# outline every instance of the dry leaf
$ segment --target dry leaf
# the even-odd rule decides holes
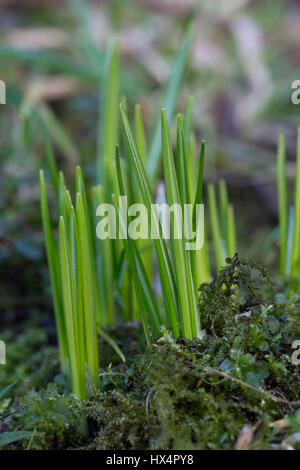
[[[257,427],[257,425],[252,426],[248,425],[245,425],[242,429],[236,442],[235,446],[235,450],[248,450],[250,449],[252,440]]]
[[[196,386],[196,388],[199,388],[202,384],[203,382],[204,381],[200,378],[197,383]]]
[[[278,428],[278,432],[287,427],[289,427],[289,424],[287,420],[285,419],[279,419],[281,420],[277,420],[269,424],[270,429],[271,428],[275,427]]]

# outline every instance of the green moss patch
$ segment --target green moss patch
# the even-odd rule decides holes
[[[143,352],[137,352],[141,346],[135,335],[135,325],[127,326],[126,334],[118,334],[118,329],[110,334],[118,338],[127,358],[127,364],[120,364],[115,357],[110,365],[100,371],[99,386],[91,388],[89,399],[82,403],[68,394],[68,384],[64,376],[57,376],[46,389],[31,388],[22,399],[14,398],[3,413],[14,411],[10,419],[6,418],[7,431],[32,431],[23,440],[10,445],[26,448],[148,449],[163,449],[300,448],[299,438],[300,424],[299,367],[292,362],[292,342],[299,337],[299,297],[288,287],[273,283],[264,268],[242,260],[235,256],[216,280],[202,286],[199,291],[199,305],[202,321],[203,337],[190,341],[180,338],[176,340],[166,331],[162,331],[161,339]],[[109,357],[107,347],[101,346],[103,356]],[[40,370],[46,374],[40,361]]]

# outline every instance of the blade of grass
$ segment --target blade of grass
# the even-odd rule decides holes
[[[0,391],[0,400],[2,400],[9,391],[17,384],[17,380],[14,380],[14,381],[5,387]]]
[[[44,139],[45,151],[47,160],[51,175],[52,179],[52,181],[57,197],[59,193],[59,175],[51,143],[47,129],[44,126]]]
[[[112,195],[112,199],[115,205],[116,211],[117,211],[120,229],[124,235],[123,236],[124,244],[132,274],[135,282],[136,293],[139,304],[140,316],[147,345],[151,345],[151,331],[149,327],[146,307],[145,302],[145,298],[143,290],[143,278],[139,276],[138,271],[137,265],[135,259],[132,249],[132,244],[125,238],[125,234],[127,230],[123,219],[117,203],[115,195]]]
[[[44,104],[39,106],[35,109],[37,113],[44,124],[53,140],[56,144],[60,151],[70,160],[74,163],[78,158],[78,152],[76,147],[71,137],[68,132],[63,126],[52,110]]]
[[[177,284],[179,292],[180,310],[179,308],[180,321],[182,332],[185,338],[191,339],[197,335],[194,312],[194,306],[191,294],[194,290],[191,281],[189,266],[183,233],[182,221],[175,219],[171,225],[173,234],[172,241],[175,271],[177,279]],[[167,120],[166,111],[163,109],[161,113],[162,137],[162,150],[167,198],[169,206],[176,204],[181,205],[172,149],[168,124]],[[181,237],[177,238],[176,233],[179,229],[181,223]]]
[[[77,193],[76,198],[76,213],[78,224],[78,234],[80,249],[80,261],[82,277],[83,301],[85,332],[86,357],[90,379],[91,379],[92,383],[96,383],[98,378],[98,348],[96,324],[97,309],[95,295],[96,288],[94,282],[94,277],[91,256],[91,251],[89,241],[89,235],[87,227],[88,223],[86,217],[83,200],[81,193]]]
[[[185,136],[183,128],[183,123],[182,116],[178,114],[177,119],[177,167],[178,183],[178,187],[182,208],[183,210],[184,204],[189,204],[191,199],[190,194],[188,177],[187,166],[188,168],[186,145]]]
[[[210,271],[207,240],[205,226],[205,220],[204,223],[204,243],[202,249],[198,250],[194,250],[191,254],[192,264],[192,269],[195,291],[197,296],[197,290],[202,283],[209,281],[210,277]],[[194,196],[193,213],[192,225],[196,231],[197,217],[196,219],[197,211],[197,204],[203,204],[203,185],[204,173],[205,151],[205,143],[203,139],[201,143],[200,156],[198,170],[198,175],[196,183],[196,189],[193,189]],[[190,184],[192,187],[195,186],[192,179]],[[191,180],[191,173],[189,173],[189,177]]]
[[[193,119],[194,103],[193,99],[190,95],[187,100],[186,111],[185,109],[184,118],[184,131],[187,150],[189,146],[190,137],[193,132]]]
[[[61,301],[61,293],[60,289],[61,283],[60,276],[59,263],[56,245],[50,222],[44,175],[43,171],[40,169],[40,189],[41,207],[43,227],[44,232],[46,249],[53,297],[54,310],[55,314],[60,357],[61,368],[64,370],[66,365],[67,349],[66,333],[65,329],[63,309]]]
[[[146,168],[148,157],[148,152],[146,139],[144,126],[142,117],[141,108],[138,103],[135,108],[135,114],[134,118],[135,128],[135,133],[137,146],[141,156],[144,165]],[[150,245],[148,249],[142,253],[142,260],[146,270],[149,280],[152,280],[153,274],[152,249],[152,245]],[[147,246],[147,240],[139,240],[140,251]],[[134,172],[129,171],[129,175],[133,180],[132,176]],[[142,200],[139,192],[138,194],[139,200],[143,201]],[[132,181],[131,181],[130,186],[132,186]]]
[[[208,193],[209,211],[211,228],[213,241],[214,250],[214,254],[216,262],[216,266],[218,271],[224,266],[225,257],[223,251],[221,232],[219,223],[219,219],[216,198],[215,190],[214,186],[211,182],[208,186]]]
[[[278,143],[277,166],[277,180],[278,202],[279,219],[280,233],[280,272],[284,273],[286,269],[287,251],[286,253],[287,247],[288,221],[288,200],[287,191],[286,168],[286,163],[285,140],[284,135],[280,134]]]
[[[28,438],[32,435],[32,431],[7,431],[9,432],[4,432],[0,434],[0,446],[3,446],[11,444],[17,441],[21,441],[26,438]]]
[[[63,173],[60,170],[59,175],[59,184],[58,199],[58,203],[59,215],[65,215],[63,214],[64,210],[65,196],[66,187]]]
[[[147,142],[146,141],[145,132],[142,115],[141,112],[141,108],[139,104],[138,103],[135,107],[135,114],[134,119],[135,127],[134,127],[136,139],[137,146],[141,156],[144,165],[146,166],[148,158]]]
[[[130,265],[133,272],[133,276],[135,280],[136,292],[138,297],[145,307],[142,311],[142,313],[147,313],[147,317],[143,318],[144,331],[149,340],[149,336],[147,333],[147,327],[146,325],[148,317],[153,331],[154,337],[158,338],[160,331],[160,319],[158,307],[154,297],[152,288],[148,278],[139,252],[133,240],[129,237],[124,239],[124,242],[127,247],[127,251]],[[120,163],[119,149],[117,145],[116,152],[116,164],[121,197],[125,196],[125,192]],[[123,229],[123,233],[127,233],[127,228],[119,213],[119,219]]]
[[[187,62],[189,53],[192,36],[192,29],[190,24],[188,27],[183,37],[179,52],[171,74],[164,101],[164,106],[166,110],[168,121],[172,120],[179,91],[181,82],[183,77]],[[155,129],[154,135],[150,149],[148,161],[148,171],[150,180],[154,182],[160,167],[161,143],[160,118]]]
[[[298,128],[297,143],[297,151],[296,174],[295,186],[294,207],[294,231],[293,242],[292,265],[292,274],[299,274],[300,270],[300,262],[299,264],[300,258],[300,127]]]
[[[17,62],[28,64],[33,64],[41,69],[56,72],[61,72],[84,80],[95,81],[99,80],[101,67],[97,73],[91,68],[86,66],[86,63],[73,60],[69,55],[47,50],[26,50],[13,47],[2,41],[0,43],[0,58],[3,60],[13,60]]]
[[[228,206],[229,202],[228,201],[228,196],[226,183],[224,180],[220,180],[218,186],[219,184],[219,196],[220,218],[220,226],[223,240],[226,240],[227,228],[227,224]]]
[[[184,205],[191,205],[191,199],[190,189],[194,183],[190,179],[190,175],[188,170],[187,148],[182,117],[179,115],[177,119],[177,162],[178,188],[181,201],[184,218],[184,224],[188,227],[189,233],[192,233],[192,227],[196,225],[194,218],[196,219],[196,214],[194,214],[194,207],[191,206],[191,212],[186,214],[185,207]],[[193,327],[193,335],[197,334],[197,337],[200,333],[200,321],[197,308],[197,290],[198,286],[194,283],[197,282],[197,277],[195,276],[196,264],[199,258],[197,250],[188,251],[186,250],[187,269],[190,274],[188,278],[189,296],[190,300],[191,316],[195,318],[191,319]]]
[[[117,354],[124,363],[126,362],[126,359],[123,353],[119,347],[118,346],[116,342],[112,339],[110,335],[105,332],[102,328],[98,326],[98,332],[100,337],[109,344],[112,348]]]
[[[72,388],[73,393],[79,398],[84,399],[85,397],[85,389],[84,376],[80,375],[80,370],[78,362],[78,353],[75,328],[76,308],[74,285],[72,273],[70,255],[67,236],[63,216],[60,216],[59,231],[59,255],[61,275],[62,285],[62,295],[64,307],[66,330],[66,334],[68,346],[68,350],[69,364]]]
[[[158,216],[154,218],[155,227],[158,238],[154,239],[154,244],[157,256],[158,265],[160,276],[163,295],[165,302],[169,326],[171,327],[175,337],[179,337],[178,318],[178,312],[177,293],[175,281],[170,260],[165,241],[160,235],[160,224],[159,224]],[[136,146],[128,120],[123,104],[120,105],[122,119],[122,123],[124,128],[124,134],[126,137],[130,151],[130,157],[132,160],[136,176],[138,180],[143,200],[150,214],[151,212],[153,199],[148,178],[140,156]]]
[[[97,162],[98,174],[97,174],[99,181],[107,184],[109,181],[111,162],[114,161],[115,149],[118,133],[118,123],[119,117],[118,113],[119,93],[119,50],[117,44],[113,43],[108,50],[105,76],[102,95],[104,103],[102,117],[99,121],[98,144],[98,151]]]
[[[75,337],[77,352],[78,373],[80,377],[85,377],[85,364],[86,358],[85,353],[84,320],[83,297],[82,275],[80,265],[80,254],[81,246],[80,248],[77,222],[74,208],[71,203],[71,199],[69,197],[68,209],[69,219],[69,236],[70,258],[72,274],[73,278],[76,307],[75,312],[74,323]]]
[[[84,181],[81,169],[79,166],[76,169],[76,193],[79,193],[81,195],[84,211],[84,215],[86,223],[87,241],[87,245],[89,249],[90,255],[91,264],[93,280],[94,292],[96,315],[97,320],[100,325],[103,325],[103,319],[101,315],[101,302],[99,294],[99,289],[97,288],[96,279],[97,276],[95,263],[93,261],[96,242],[96,225],[93,230],[91,226],[86,193]]]
[[[292,262],[293,246],[294,224],[294,208],[292,205],[289,209],[289,218],[287,236],[287,243],[285,261],[285,272],[284,270],[285,275],[290,276],[291,276],[292,272]]]
[[[95,246],[96,272],[97,274],[97,285],[99,292],[101,315],[102,322],[99,324],[102,326],[106,326],[115,322],[115,309],[113,292],[114,274],[112,244],[110,239],[105,239],[103,240],[95,239]],[[105,202],[105,198],[102,185],[97,186],[92,188],[93,213],[94,219],[94,226],[97,226],[96,215],[97,207]]]
[[[236,232],[235,223],[234,208],[232,204],[228,204],[227,211],[227,253],[230,258],[232,258],[236,252],[237,251],[236,242]]]
[[[222,237],[223,245],[225,241],[225,246],[222,251],[226,252],[226,256],[233,257],[236,252],[236,244],[235,223],[234,210],[233,206],[229,203],[227,187],[226,182],[222,179],[219,183],[219,197],[221,220],[222,233]]]
[[[208,248],[207,235],[206,225],[204,225],[204,243],[203,247],[198,253],[198,257],[196,266],[197,268],[197,278],[195,275],[195,287],[198,288],[203,283],[209,282],[212,279],[211,272],[209,254]]]
[[[197,154],[197,150],[196,139],[194,133],[195,132],[191,132],[189,139],[188,147],[187,151],[188,157],[188,167],[189,179],[191,186],[190,190],[191,196],[191,200],[193,201],[196,197],[197,181],[199,174],[199,170]]]
[[[189,157],[187,169],[191,199],[194,205],[193,210],[192,226],[196,229],[196,214],[197,204],[203,204],[203,182],[204,172],[205,150],[205,143],[203,139],[201,143],[199,166],[197,162],[196,144],[193,129],[193,98],[189,96],[186,108],[184,119],[185,138],[187,147],[187,153]],[[202,249],[191,251],[191,257],[192,273],[196,297],[198,287],[203,283],[209,281],[211,277],[208,250],[208,246],[205,225],[204,226],[204,243]]]
[[[193,212],[193,226],[195,226],[196,220],[196,206],[197,204],[201,204],[203,201],[203,179],[204,175],[205,143],[203,139],[201,143],[200,158],[199,162],[198,175],[196,189],[195,196]]]

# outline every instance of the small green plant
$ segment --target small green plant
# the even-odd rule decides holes
[[[50,383],[47,387],[39,393],[33,390],[29,391],[21,400],[17,415],[18,424],[22,427],[22,431],[19,431],[20,435],[17,440],[23,439],[23,448],[28,450],[32,449],[37,450],[56,448],[65,448],[76,440],[80,442],[83,438],[81,431],[82,427],[82,412],[79,400],[74,397],[61,393],[56,383]]]
[[[98,239],[96,235],[97,209],[99,205],[113,202],[119,214],[118,196],[127,196],[128,204],[144,203],[150,214],[157,182],[159,162],[163,162],[166,197],[169,206],[178,204],[182,209],[186,205],[192,206],[192,213],[187,222],[197,234],[201,227],[196,227],[198,205],[205,202],[203,196],[205,143],[201,143],[200,156],[198,160],[193,126],[193,100],[189,98],[184,115],[177,116],[176,153],[174,158],[168,119],[172,119],[179,85],[185,65],[191,33],[187,30],[166,95],[166,109],[162,109],[159,127],[149,148],[140,107],[134,107],[134,133],[129,123],[125,102],[121,103],[121,126],[117,106],[119,99],[119,57],[117,44],[112,45],[108,52],[104,86],[104,104],[98,128],[98,144],[96,167],[96,185],[86,192],[81,169],[76,170],[74,204],[63,175],[58,171],[49,137],[45,132],[45,151],[57,202],[59,216],[57,245],[49,214],[44,173],[40,171],[41,207],[56,320],[62,370],[69,370],[73,393],[82,399],[86,396],[87,384],[96,382],[98,378],[98,335],[108,342],[124,360],[122,353],[103,329],[120,321],[141,320],[147,345],[160,338],[162,327],[168,328],[176,339],[180,336],[190,339],[201,336],[201,321],[197,305],[198,287],[212,278],[209,257],[209,244],[206,232],[202,249],[188,251],[185,247],[187,241],[183,232],[181,237],[174,236],[174,220],[171,220],[171,241],[165,241],[160,232],[160,221],[156,220],[157,237],[153,240],[141,239]],[[233,210],[228,200],[225,182],[220,182],[220,217],[212,197],[213,187],[209,186],[209,209],[211,216],[215,264],[218,270],[224,265],[226,256],[235,253],[235,234]],[[157,267],[162,295],[154,291],[154,276]],[[119,215],[119,225],[127,234],[127,226]],[[117,142],[121,134],[122,139],[121,156]]]
[[[277,169],[277,178],[278,200],[280,235],[280,270],[281,274],[297,278],[300,274],[300,127],[298,133],[297,147],[296,170],[294,193],[294,204],[289,207],[288,186],[288,182],[286,172],[286,158],[285,139],[283,134],[280,134],[278,146]]]
[[[219,194],[219,210],[218,208],[216,194],[214,185],[211,182],[208,186],[208,193],[209,213],[213,243],[216,265],[218,272],[225,264],[226,257],[233,257],[236,251],[235,220],[233,205],[229,203],[226,183],[223,179],[218,184]]]
[[[85,364],[87,365],[88,375],[91,382],[96,382],[98,374],[98,348],[96,322],[99,315],[99,291],[96,286],[94,264],[92,260],[92,252],[91,229],[89,222],[84,185],[81,172],[78,167],[76,174],[76,205],[74,210],[70,195],[65,186],[62,175],[60,179],[59,194],[60,205],[59,234],[59,249],[57,250],[50,223],[43,170],[40,174],[40,180],[42,212],[48,260],[52,285],[60,350],[61,364],[63,368],[69,367],[73,392],[80,398],[85,398]]]
[[[98,334],[105,340],[122,356],[117,346],[102,329],[115,323],[119,319],[128,320],[132,318],[141,319],[147,345],[160,337],[162,327],[169,329],[176,339],[180,336],[190,339],[201,336],[201,315],[197,307],[198,287],[211,278],[207,237],[201,250],[186,250],[187,239],[181,224],[181,237],[175,237],[175,219],[171,221],[171,236],[169,241],[165,240],[161,232],[160,221],[156,219],[157,236],[154,240],[110,239],[99,240],[96,236],[96,213],[98,204],[113,201],[119,215],[119,225],[127,234],[127,227],[120,216],[117,196],[127,196],[129,203],[143,202],[150,213],[154,199],[152,187],[145,166],[147,151],[144,129],[139,107],[135,108],[135,140],[124,106],[121,104],[122,128],[125,159],[120,158],[119,147],[116,147],[116,161],[110,167],[110,184],[104,183],[96,186],[86,193],[81,170],[77,167],[75,186],[75,206],[62,174],[57,170],[50,143],[46,136],[46,151],[59,209],[59,233],[57,246],[49,215],[44,173],[40,171],[41,204],[48,260],[53,293],[62,370],[69,369],[73,393],[84,399],[86,392],[86,384],[97,382],[98,366]],[[161,138],[167,203],[170,207],[177,204],[185,215],[184,205],[192,207],[191,218],[187,220],[197,232],[202,229],[196,216],[197,205],[203,202],[202,190],[203,186],[205,144],[201,144],[199,164],[195,151],[188,144],[194,140],[187,123],[189,108],[184,116],[179,115],[177,119],[176,164],[174,159],[169,127],[165,110],[161,114]],[[225,264],[225,256],[235,250],[235,236],[233,211],[228,202],[226,184],[220,181],[220,218],[213,198],[215,189],[209,185],[209,211],[211,215],[214,251],[217,269]],[[153,291],[153,276],[155,265],[153,261],[153,249],[156,255],[162,297]],[[220,257],[218,253],[225,242],[226,249]],[[217,238],[214,231],[216,225],[218,232]],[[128,313],[134,308],[134,316]],[[190,167],[195,169],[192,173]]]
[[[184,222],[192,224],[196,233],[201,229],[196,214],[197,206],[203,202],[202,190],[203,186],[205,144],[201,144],[199,164],[197,158],[191,126],[191,100],[184,116],[177,116],[176,165],[174,159],[169,127],[165,110],[161,111],[161,136],[166,195],[168,206],[179,205],[185,215],[184,205],[192,207],[191,219],[183,220],[181,237],[175,236],[175,219],[171,221],[171,241],[166,241],[161,232],[160,221],[156,219],[157,236],[154,240],[110,239],[99,240],[96,236],[96,213],[98,204],[113,201],[120,215],[117,196],[127,196],[129,203],[144,203],[150,214],[154,199],[152,187],[145,165],[147,160],[147,148],[144,129],[139,107],[135,109],[135,139],[123,104],[121,105],[122,127],[125,159],[121,159],[117,145],[116,161],[111,162],[105,173],[109,175],[109,181],[96,186],[87,195],[80,167],[76,171],[76,197],[74,206],[62,174],[57,171],[50,143],[46,136],[46,152],[57,197],[60,217],[58,244],[57,248],[49,216],[44,175],[41,170],[40,179],[42,213],[60,348],[61,365],[63,369],[69,368],[73,392],[80,397],[85,397],[86,381],[93,383],[97,381],[98,365],[97,331],[104,337],[103,327],[114,324],[120,317],[127,321],[132,318],[141,319],[147,344],[160,337],[162,326],[171,330],[175,338],[182,336],[189,339],[201,336],[201,323],[197,303],[198,287],[211,278],[207,239],[205,236],[202,250],[186,250],[187,239],[183,229]],[[228,201],[226,186],[222,180],[219,186],[221,217],[218,213],[213,186],[209,186],[209,210],[212,229],[214,254],[218,270],[224,265],[226,256],[235,252],[235,234],[233,210]],[[162,298],[153,292],[153,248],[155,252],[162,293]],[[119,224],[127,234],[127,227],[119,216]],[[117,350],[116,344],[111,340],[112,346]],[[134,314],[128,314],[133,308]]]
[[[151,281],[147,277],[139,254],[131,240],[127,240],[127,248],[131,270],[136,273],[135,279],[136,291],[139,296],[139,305],[143,314],[148,314],[153,334],[156,338],[162,325],[167,325],[176,337],[180,335],[190,338],[200,335],[200,321],[197,309],[196,288],[192,274],[192,268],[194,252],[189,253],[185,248],[186,239],[183,232],[177,239],[174,235],[174,223],[171,227],[171,257],[167,248],[167,244],[160,231],[160,224],[157,218],[157,237],[153,241],[157,259],[165,311],[160,311],[157,300],[151,295],[151,318],[149,314],[149,294],[151,294]],[[181,206],[191,203],[190,189],[194,189],[189,180],[187,169],[186,145],[184,138],[183,122],[181,116],[178,117],[177,126],[177,160],[179,171],[177,177],[168,125],[165,111],[162,109],[161,120],[161,129],[162,149],[167,201],[170,206],[177,204]],[[136,175],[143,201],[150,213],[154,201],[150,183],[141,156],[134,139],[124,107],[121,104],[122,122],[129,151],[127,155]],[[117,152],[117,163],[119,179],[120,193],[125,196],[125,193],[119,157]],[[151,342],[151,334],[149,330],[147,319],[144,315],[143,324],[147,342]],[[203,172],[203,164],[199,168],[197,187],[202,188]],[[201,199],[201,190],[193,197],[198,197],[199,201],[193,199],[194,207]],[[203,144],[202,159],[204,158],[204,146]]]

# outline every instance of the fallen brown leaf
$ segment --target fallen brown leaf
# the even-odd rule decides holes
[[[269,424],[270,429],[275,427],[279,429],[277,430],[280,431],[285,428],[290,426],[287,420],[285,419],[279,419],[281,420],[277,420]]]
[[[257,427],[257,424],[253,426],[247,425],[243,427],[239,435],[235,445],[235,450],[249,450],[251,447],[252,440]]]

